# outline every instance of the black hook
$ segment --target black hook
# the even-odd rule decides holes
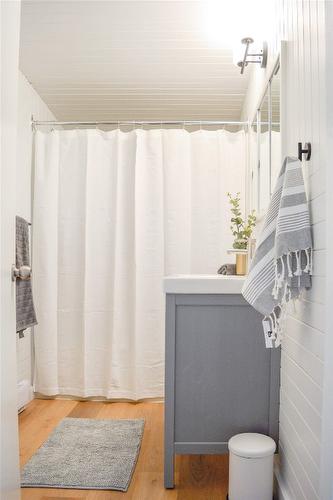
[[[301,142],[299,142],[298,145],[298,158],[301,162],[303,159],[303,154],[306,154],[305,160],[308,161],[310,160],[311,156],[311,143],[305,143],[304,146],[304,148]]]

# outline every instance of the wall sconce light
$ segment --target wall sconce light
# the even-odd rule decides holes
[[[245,45],[245,50],[243,56],[240,56],[238,52],[234,57],[234,62],[237,66],[241,68],[240,74],[243,74],[245,68],[249,63],[253,63],[260,64],[260,68],[266,68],[267,62],[267,53],[268,51],[267,42],[263,41],[262,49],[257,53],[249,54],[249,47],[254,41],[254,39],[250,37],[246,37],[241,40],[241,43]]]

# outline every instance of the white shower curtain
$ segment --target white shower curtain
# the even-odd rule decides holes
[[[136,130],[126,133],[119,131],[104,132],[97,130],[36,132],[36,156],[34,182],[33,232],[33,288],[39,324],[35,329],[35,390],[46,395],[64,394],[85,397],[127,398],[133,400],[163,396],[164,364],[164,299],[162,281],[164,275],[176,273],[215,273],[219,266],[230,259],[225,252],[232,242],[229,226],[230,213],[226,195],[227,191],[244,193],[246,152],[245,132],[165,130]]]

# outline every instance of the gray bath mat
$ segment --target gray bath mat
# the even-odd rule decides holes
[[[140,448],[143,433],[144,421],[139,419],[131,420],[101,420],[82,418],[65,418],[56,428],[47,440],[32,457],[22,470],[21,481],[21,487],[34,487],[113,490],[127,491],[135,466]]]

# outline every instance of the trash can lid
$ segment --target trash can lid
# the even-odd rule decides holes
[[[273,455],[276,449],[276,445],[274,441],[271,437],[262,434],[254,433],[244,433],[233,436],[229,441],[228,444],[229,451],[238,456],[245,458],[261,458]]]

